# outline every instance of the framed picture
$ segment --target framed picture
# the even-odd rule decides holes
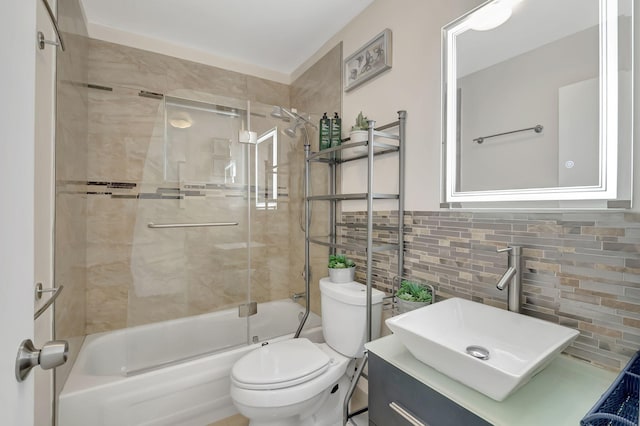
[[[344,90],[349,91],[385,71],[391,69],[392,48],[391,37],[391,29],[386,29],[357,51],[344,60]]]

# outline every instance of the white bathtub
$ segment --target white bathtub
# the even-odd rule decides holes
[[[156,426],[165,425],[204,426],[237,413],[229,395],[229,373],[234,362],[246,353],[258,347],[266,341],[271,342],[291,338],[305,309],[290,300],[281,300],[258,305],[258,314],[250,317],[250,329],[245,318],[239,318],[237,308],[204,315],[152,324],[87,336],[59,398],[58,426],[131,426],[135,425]],[[322,341],[321,323],[318,315],[310,314],[302,334],[314,341]],[[253,336],[258,336],[259,343],[246,345],[247,339],[253,342]]]

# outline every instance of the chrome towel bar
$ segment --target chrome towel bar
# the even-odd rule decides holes
[[[57,37],[58,41],[57,45],[59,46],[62,51],[65,51],[65,47],[63,39],[60,30],[58,26],[57,20],[47,0],[42,0],[43,3],[47,11]],[[50,44],[56,44],[54,43],[47,43],[44,39],[44,37],[38,40],[41,49],[43,49],[45,43]]]
[[[34,320],[38,319],[55,301],[62,291],[64,287],[63,285],[59,285],[58,287],[49,289],[43,289],[41,282],[36,285],[36,292],[35,290],[36,299],[40,299],[42,297],[42,293],[46,293],[47,292],[52,293],[50,298],[34,313]]]
[[[528,128],[511,131],[500,133],[482,137],[480,137],[473,139],[473,141],[479,144],[483,143],[485,139],[501,136],[516,133],[528,131],[532,130],[536,133],[541,133],[543,130],[543,126],[539,124],[535,126]]]
[[[152,222],[148,223],[148,228],[180,228],[203,227],[207,227],[230,226],[237,226],[239,222],[219,222],[197,223],[178,223],[156,224]]]

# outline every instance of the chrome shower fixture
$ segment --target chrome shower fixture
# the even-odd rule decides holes
[[[290,129],[295,133],[296,128],[301,124],[306,124],[312,126],[315,130],[318,127],[307,118],[299,114],[294,110],[289,110],[281,106],[274,106],[272,111],[270,115],[275,118],[278,118],[287,121],[290,119],[293,119],[294,123]],[[286,133],[289,134],[289,132]]]
[[[278,106],[274,106],[270,115],[275,118],[281,119],[287,121],[288,121],[288,118],[294,116],[290,113],[289,116],[285,116],[283,112],[283,107]]]
[[[295,123],[293,127],[290,127],[284,130],[284,133],[289,136],[293,138],[295,138],[297,135],[297,129],[299,125],[298,123]]]

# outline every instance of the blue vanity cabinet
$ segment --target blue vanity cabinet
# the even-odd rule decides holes
[[[442,426],[481,426],[492,425],[389,363],[373,353],[369,352],[368,394],[369,402],[369,424],[375,426],[405,426],[409,425]],[[414,422],[409,421],[401,414],[402,410],[406,415],[414,417]]]

